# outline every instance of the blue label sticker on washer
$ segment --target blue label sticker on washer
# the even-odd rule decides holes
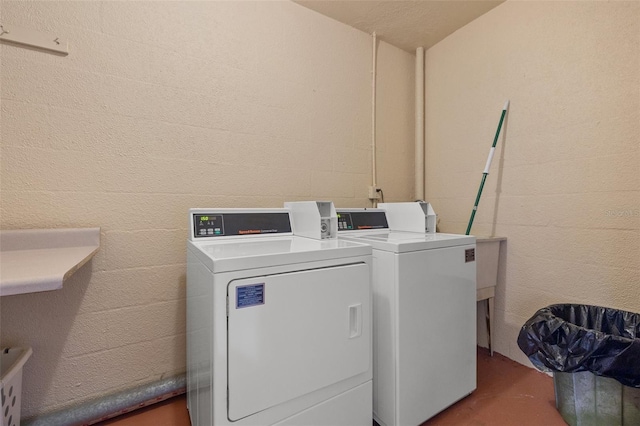
[[[264,283],[241,286],[236,288],[236,308],[243,308],[258,305],[264,304],[265,297],[264,290]]]

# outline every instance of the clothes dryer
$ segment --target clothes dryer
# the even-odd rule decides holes
[[[339,238],[369,244],[373,247],[373,367],[374,389],[373,411],[374,419],[382,426],[400,425],[411,426],[420,424],[469,394],[476,388],[476,292],[475,237],[462,235],[389,230],[385,209],[337,209]],[[423,205],[425,214],[418,226],[425,230],[427,207]],[[400,221],[404,226],[409,220]]]
[[[370,425],[372,408],[370,246],[342,240],[316,240],[292,235],[289,211],[283,209],[190,209],[190,235],[187,245],[187,402],[193,426],[229,425]]]

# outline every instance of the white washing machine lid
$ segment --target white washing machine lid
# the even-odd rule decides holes
[[[347,240],[371,245],[374,249],[398,253],[451,247],[470,244],[474,244],[476,240],[474,236],[440,233],[422,233],[399,231],[354,231],[347,234],[340,234],[340,238]]]
[[[336,259],[342,259],[359,256],[371,255],[372,251],[371,246],[364,243],[335,239],[317,240],[303,237],[289,236],[277,237],[233,239],[217,241],[200,241],[196,242],[188,241],[188,246],[213,273],[225,272],[316,261]]]

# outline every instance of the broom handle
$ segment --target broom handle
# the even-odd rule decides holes
[[[495,152],[495,148],[501,129],[509,104],[509,100],[507,100],[503,108],[497,130],[484,169],[482,178],[468,225],[465,235],[469,235],[479,203],[483,189],[493,158]]]

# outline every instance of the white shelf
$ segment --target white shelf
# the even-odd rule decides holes
[[[0,231],[0,296],[20,294],[60,289],[66,279],[93,257],[100,247],[100,228],[74,228],[72,229],[45,229],[11,230]]]

